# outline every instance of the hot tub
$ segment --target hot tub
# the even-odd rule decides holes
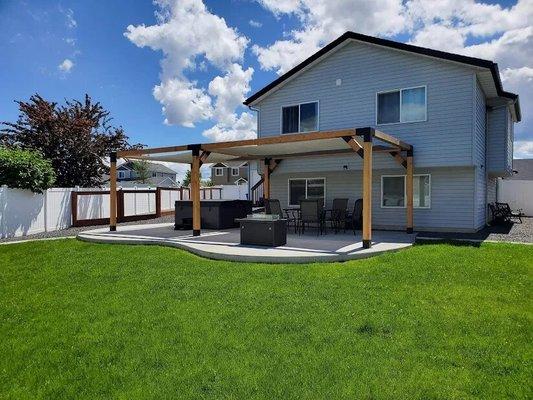
[[[201,227],[208,229],[226,229],[240,226],[235,220],[239,218],[243,218],[252,213],[252,202],[248,200],[201,200]],[[192,229],[192,200],[179,200],[175,202],[175,229]]]

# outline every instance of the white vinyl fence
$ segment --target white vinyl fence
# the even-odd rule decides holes
[[[69,228],[72,224],[72,211],[71,192],[100,192],[106,189],[94,188],[51,188],[40,194],[25,190],[8,188],[0,185],[0,238],[21,236]],[[156,198],[155,191],[151,193],[143,193],[147,188],[126,188],[124,195],[124,216],[139,216],[156,213]],[[78,220],[100,219],[109,218],[109,194],[94,193],[77,196],[77,204],[76,211]],[[246,190],[237,188],[218,191],[207,188],[201,198],[211,199],[235,199],[242,198],[240,191]],[[173,210],[175,201],[180,199],[180,191],[161,188],[161,208],[163,212]],[[183,200],[189,200],[189,190],[183,190]],[[139,193],[129,193],[133,190],[139,190]]]
[[[498,182],[497,195],[498,201],[508,203],[513,210],[520,209],[523,211],[526,216],[533,216],[533,181],[521,180],[505,180],[499,179]]]

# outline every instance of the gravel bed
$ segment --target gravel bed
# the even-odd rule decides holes
[[[451,240],[456,240],[495,241],[510,242],[533,243],[533,218],[522,218],[523,223],[517,222],[511,223],[507,225],[493,226],[487,227],[480,231],[475,233],[454,233],[432,232],[420,232],[416,238],[427,238]]]
[[[105,227],[105,225],[95,225],[97,226],[74,227],[62,230],[53,231],[49,232],[45,232],[24,236],[0,239],[0,243],[7,242],[13,242],[30,240],[41,239],[55,238],[68,237],[75,237],[78,233],[89,230]],[[118,226],[131,225],[147,224],[162,223],[174,222],[174,216],[165,216],[163,217],[138,221],[126,222],[117,224]]]
[[[523,218],[523,223],[514,223],[504,226],[492,226],[475,233],[421,232],[418,235],[419,238],[426,238],[450,240],[466,240],[485,241],[483,240],[509,242],[533,243],[533,218]],[[41,233],[18,237],[0,239],[0,243],[50,238],[70,237],[75,236],[80,232],[105,226],[99,225],[97,226],[77,227],[61,230]],[[163,217],[145,220],[128,222],[118,224],[119,226],[157,223],[174,222],[174,216],[167,216]]]

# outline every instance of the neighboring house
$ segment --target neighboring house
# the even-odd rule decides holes
[[[223,163],[216,163],[211,166],[211,180],[214,186],[224,185],[243,184],[247,184],[249,179],[248,174],[248,162],[241,162],[227,161]]]
[[[508,180],[514,180],[533,181],[533,159],[513,159],[513,174],[507,177],[502,178]],[[533,198],[532,201],[533,203]]]
[[[164,187],[174,187],[178,186],[176,179],[177,173],[164,165],[156,163],[148,163],[148,168],[150,177],[145,181],[144,185]],[[134,169],[132,161],[128,161],[117,167],[117,182],[119,186],[141,186],[144,184],[139,181],[138,175]]]
[[[371,126],[390,134],[414,146],[414,230],[477,231],[490,219],[487,204],[496,200],[497,177],[511,176],[513,153],[513,125],[521,119],[518,96],[503,90],[497,65],[493,62],[409,45],[348,32],[246,100],[244,104],[258,112],[258,137],[300,132],[322,131]],[[333,198],[350,198],[349,208],[356,199],[362,197],[362,159],[357,156],[337,156],[284,159],[271,176],[271,197],[280,199],[282,207],[297,206],[301,198],[323,198],[326,206],[331,207]],[[388,153],[375,153],[373,159],[372,223],[374,228],[403,230],[405,226],[405,171]]]

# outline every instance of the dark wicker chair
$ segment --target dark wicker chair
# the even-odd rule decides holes
[[[514,219],[518,219],[521,224],[522,222],[522,216],[524,216],[521,209],[519,209],[516,211],[512,211],[509,204],[507,203],[496,202],[495,204],[496,206],[505,217],[510,221]]]
[[[297,218],[291,215],[287,212],[283,212],[280,203],[279,199],[264,199],[266,213],[269,214],[279,215],[280,218],[287,220],[287,228],[293,226],[296,234],[298,227],[298,222]]]
[[[356,234],[356,229],[360,229],[362,226],[363,217],[362,216],[363,204],[363,200],[361,199],[357,199],[354,204],[354,207],[352,213],[348,218],[351,222],[351,224],[354,235]]]
[[[329,220],[334,231],[336,234],[341,228],[345,233],[347,216],[348,198],[334,198],[330,215]]]
[[[307,199],[305,200],[300,200],[300,207],[299,220],[298,224],[300,228],[300,233],[305,233],[305,226],[310,227],[311,225],[315,225],[317,229],[317,236],[322,233],[325,229],[325,222],[323,205],[322,201],[316,200]]]

